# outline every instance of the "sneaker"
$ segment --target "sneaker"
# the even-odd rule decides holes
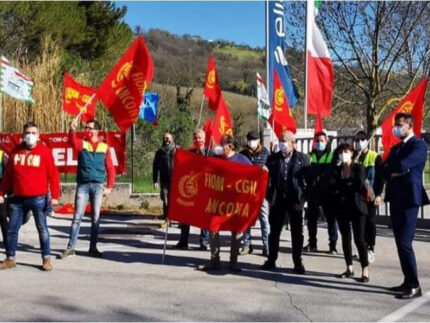
[[[15,260],[6,258],[0,265],[0,270],[8,269],[16,267],[16,262]]]
[[[241,272],[242,270],[241,266],[237,263],[230,263],[230,269],[235,272]]]
[[[89,256],[96,258],[102,258],[103,256],[103,255],[95,246],[94,248],[90,248],[89,251]]]
[[[174,248],[172,249],[187,250],[188,250],[188,245],[184,244],[180,242],[178,243],[172,247]]]
[[[368,250],[368,261],[371,265],[375,260],[375,255],[374,251],[370,250]]]
[[[305,268],[303,264],[299,264],[294,266],[293,271],[297,274],[304,275],[305,273]]]
[[[266,270],[275,270],[277,269],[276,264],[274,261],[267,260],[261,267],[261,269]]]
[[[247,245],[243,246],[239,252],[239,256],[240,255],[252,254],[253,250],[253,249],[252,245],[246,246]]]
[[[63,259],[75,256],[76,255],[75,250],[71,248],[68,248],[65,250],[59,255],[58,256],[59,259]]]
[[[53,211],[49,211],[51,212],[47,212],[47,214],[46,214],[48,217],[55,218],[55,212]]]
[[[210,262],[204,265],[199,265],[197,268],[198,270],[203,271],[220,270],[221,268],[220,261],[213,261],[211,260]]]
[[[200,244],[200,248],[199,249],[203,251],[206,251],[208,249],[208,245],[206,244]]]
[[[309,244],[307,245],[304,247],[303,246],[303,251],[308,252],[317,252],[318,250],[317,246],[312,246]]]
[[[53,268],[50,260],[50,257],[46,258],[44,258],[43,261],[42,270],[45,271],[52,271]]]

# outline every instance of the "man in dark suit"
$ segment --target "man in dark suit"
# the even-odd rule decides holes
[[[294,271],[298,274],[305,274],[305,268],[302,263],[303,233],[303,208],[305,201],[304,196],[304,192],[306,188],[305,175],[305,171],[310,164],[308,156],[299,152],[294,148],[295,142],[295,138],[293,133],[289,131],[284,131],[279,138],[279,152],[270,155],[266,163],[266,165],[269,170],[269,182],[267,192],[267,199],[271,206],[269,214],[270,233],[269,236],[269,254],[268,259],[261,269],[272,270],[276,269],[276,261],[278,256],[280,236],[285,221],[286,213],[289,216],[291,229],[292,252],[294,267]]]
[[[401,139],[401,142],[393,147],[383,167],[384,176],[387,181],[385,201],[390,202],[390,211],[394,235],[402,271],[404,276],[404,282],[399,286],[390,288],[391,291],[398,292],[397,298],[407,299],[423,295],[418,280],[416,261],[412,245],[416,228],[418,211],[420,206],[428,204],[429,200],[423,186],[423,172],[426,162],[428,147],[424,141],[414,135],[413,130],[413,116],[405,113],[398,113],[395,117],[395,126],[392,133],[397,137]]]

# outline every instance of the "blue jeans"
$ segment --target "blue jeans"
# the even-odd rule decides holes
[[[50,237],[46,220],[47,196],[43,194],[42,196],[30,197],[20,197],[16,196],[11,198],[9,201],[9,222],[7,238],[6,254],[8,259],[15,259],[18,240],[18,233],[23,221],[24,214],[26,214],[31,210],[33,214],[37,229],[39,234],[39,238],[42,256],[42,258],[49,258],[50,254]]]
[[[268,222],[269,206],[268,201],[264,198],[260,213],[259,214],[259,218],[261,229],[262,240],[264,248],[268,248],[268,238],[270,231],[269,220]],[[244,232],[243,238],[243,242],[244,246],[250,246],[251,244],[251,227]]]
[[[91,206],[91,226],[90,249],[96,247],[99,229],[100,208],[101,209],[104,187],[102,183],[78,183],[77,186],[75,198],[75,211],[72,222],[69,242],[67,248],[74,249],[76,244],[79,233],[81,220],[85,212],[86,205],[89,199]]]

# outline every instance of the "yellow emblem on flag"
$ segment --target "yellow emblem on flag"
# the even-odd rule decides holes
[[[280,89],[276,89],[275,94],[275,109],[278,111],[282,111],[283,106],[285,101],[284,102],[285,98],[284,90],[281,87]]]
[[[199,173],[195,174],[192,171],[190,174],[182,176],[180,180],[179,179],[178,188],[179,194],[184,198],[188,199],[194,197],[198,192],[198,186],[197,181],[200,174]]]
[[[412,111],[414,106],[413,102],[409,101],[407,101],[403,103],[403,104],[399,109],[397,113],[406,113],[410,114]],[[396,124],[395,123],[395,114],[392,119],[392,125]]]
[[[207,87],[211,89],[213,89],[214,88],[215,80],[216,73],[214,69],[213,69],[208,73],[207,80]]]

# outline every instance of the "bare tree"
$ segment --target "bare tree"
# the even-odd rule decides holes
[[[409,1],[347,2],[323,2],[317,17],[317,22],[332,54],[336,73],[334,103],[335,108],[342,106],[351,112],[355,108],[360,107],[365,109],[368,132],[373,131],[379,125],[381,118],[385,116],[391,107],[402,99],[416,84],[422,77],[429,74],[430,68],[430,3]],[[298,26],[298,22],[303,24],[304,10],[304,4],[290,4],[290,8],[295,14],[289,16],[288,21],[291,26]],[[294,33],[295,42],[304,34]]]

